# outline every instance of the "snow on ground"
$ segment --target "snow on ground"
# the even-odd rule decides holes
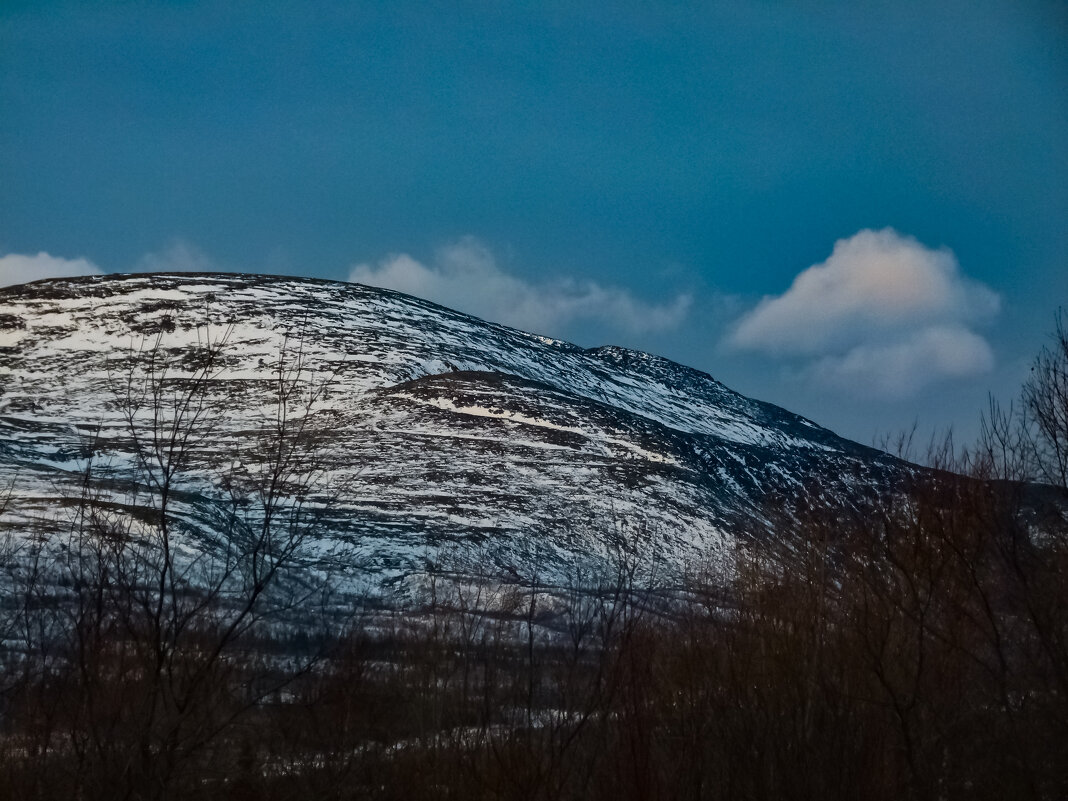
[[[404,575],[437,549],[462,541],[485,542],[500,565],[517,558],[536,536],[562,561],[569,554],[608,554],[621,522],[642,526],[653,540],[642,545],[670,561],[712,552],[729,559],[729,530],[739,519],[758,519],[764,493],[790,488],[801,470],[814,471],[836,486],[879,474],[868,452],[792,414],[735,394],[708,375],[654,356],[614,347],[591,349],[485,322],[397,293],[349,284],[249,276],[188,274],[59,280],[0,290],[0,488],[13,482],[16,499],[39,510],[42,499],[73,490],[91,433],[96,432],[114,478],[133,473],[125,400],[152,386],[144,363],[155,348],[177,390],[202,367],[205,348],[220,343],[220,359],[208,375],[205,435],[195,455],[188,487],[206,497],[219,496],[226,476],[253,477],[260,439],[277,413],[278,363],[284,357],[282,376],[314,394],[315,471],[331,480],[317,484],[317,499],[330,510],[317,541],[361,554],[383,576]],[[137,419],[147,424],[150,406]],[[405,382],[437,381],[424,387]]]

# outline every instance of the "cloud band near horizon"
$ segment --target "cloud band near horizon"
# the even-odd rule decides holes
[[[457,310],[534,333],[558,336],[571,322],[593,320],[615,329],[638,334],[668,330],[678,327],[685,319],[692,304],[691,294],[679,293],[669,303],[655,304],[639,299],[623,288],[570,279],[557,279],[540,282],[531,282],[510,273],[500,266],[491,250],[474,237],[466,237],[437,250],[432,264],[427,265],[405,253],[392,255],[375,264],[361,263],[352,266],[349,273],[350,281],[386,288],[418,296]]]

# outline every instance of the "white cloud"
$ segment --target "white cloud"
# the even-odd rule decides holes
[[[962,276],[956,257],[946,248],[932,249],[889,228],[880,231],[864,230],[835,244],[830,258],[801,272],[784,294],[765,298],[738,322],[727,341],[734,348],[810,359],[810,374],[825,383],[861,394],[904,397],[937,380],[974,375],[992,369],[994,360],[989,344],[970,327],[998,313],[999,297],[987,287]]]
[[[35,255],[11,254],[0,256],[0,286],[14,285],[42,279],[104,274],[104,270],[85,258],[67,259],[42,252]],[[213,272],[222,269],[215,261],[194,245],[178,238],[162,250],[145,254],[135,263],[130,272],[137,273],[178,272]]]
[[[894,399],[911,396],[928,384],[939,378],[965,377],[991,370],[995,364],[993,354],[987,342],[980,336],[961,326],[929,326],[884,344],[866,343],[855,346],[843,354],[823,357],[812,366],[813,375],[826,384],[864,395],[879,396]]]
[[[194,245],[181,239],[175,239],[164,250],[146,254],[139,259],[132,272],[145,273],[170,272],[208,272],[219,271],[219,267],[214,260]]]
[[[102,274],[102,270],[91,262],[83,258],[73,259],[66,259],[42,252],[35,255],[9,254],[0,257],[0,286],[10,286],[48,278],[61,278]]]
[[[572,321],[592,318],[629,332],[638,333],[670,329],[679,325],[688,313],[692,297],[681,293],[669,304],[650,304],[635,298],[626,290],[616,287],[605,287],[591,281],[581,282],[565,279],[535,284],[508,273],[498,265],[491,251],[476,239],[468,237],[439,250],[433,264],[428,266],[405,254],[393,255],[375,265],[357,264],[350,269],[349,281],[392,289],[425,298],[446,306],[532,332],[555,333]]]

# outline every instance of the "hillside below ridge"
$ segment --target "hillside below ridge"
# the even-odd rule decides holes
[[[287,375],[320,390],[313,405],[317,468],[327,480],[309,490],[325,506],[316,537],[318,552],[368,584],[395,582],[453,549],[477,549],[479,559],[500,570],[537,552],[548,573],[581,560],[601,559],[621,543],[673,567],[698,559],[727,562],[740,532],[769,530],[775,499],[812,489],[847,502],[893,482],[905,465],[878,451],[846,440],[791,412],[736,394],[708,374],[661,357],[614,346],[587,348],[485,321],[394,291],[319,279],[225,273],[160,273],[53,279],[0,289],[0,486],[12,485],[12,500],[0,524],[18,529],[45,528],[56,513],[56,495],[75,492],[87,464],[87,449],[104,455],[97,489],[118,501],[135,487],[127,417],[116,392],[135,375],[145,381],[144,360],[153,353],[171,381],[194,376],[207,343],[222,343],[204,397],[211,421],[210,443],[195,452],[180,476],[185,498],[173,508],[193,548],[212,547],[210,499],[242,465],[270,417],[280,354],[288,354]]]

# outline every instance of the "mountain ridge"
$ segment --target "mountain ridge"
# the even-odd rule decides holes
[[[0,393],[0,481],[15,485],[15,507],[5,525],[41,525],[49,513],[46,483],[71,490],[84,467],[85,432],[95,430],[117,464],[110,477],[121,482],[130,460],[115,396],[116,376],[137,371],[147,344],[155,343],[174,378],[188,377],[213,335],[223,340],[218,374],[206,388],[208,406],[220,415],[220,440],[191,466],[189,487],[210,495],[224,479],[226,456],[253,452],[280,354],[291,348],[304,385],[320,387],[315,426],[331,476],[347,487],[325,515],[320,551],[373,583],[400,580],[443,549],[481,542],[491,562],[501,568],[534,542],[547,549],[546,562],[556,570],[577,558],[601,557],[623,526],[672,568],[708,556],[726,565],[740,533],[771,529],[770,504],[812,485],[852,503],[892,484],[907,466],[885,454],[842,438],[801,416],[735,393],[708,373],[660,357],[612,345],[589,348],[487,322],[399,292],[327,280],[233,273],[157,273],[52,279],[0,289],[0,376],[7,388]],[[193,508],[178,510],[207,543],[211,536]]]

